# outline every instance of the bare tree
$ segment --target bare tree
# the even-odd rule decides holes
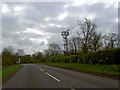
[[[43,56],[42,52],[35,52],[34,55],[39,57],[43,57]]]
[[[49,50],[48,49],[44,49],[43,52],[44,57],[45,56],[49,56]]]
[[[68,44],[69,48],[68,46],[69,52],[69,54],[74,54],[74,48],[73,43],[70,38],[69,40],[68,38]]]
[[[94,23],[90,20],[86,18],[84,18],[86,19],[82,21],[78,21],[78,25],[81,31],[80,34],[81,32],[81,36],[83,40],[82,43],[82,50],[86,52],[87,50],[88,52],[89,48],[88,46],[90,42],[90,40],[92,36],[93,32],[95,32],[96,28],[97,27],[95,23]]]
[[[105,48],[116,48],[118,43],[117,38],[117,34],[113,33],[109,33],[108,35],[104,35],[103,37],[105,46]]]
[[[20,49],[18,49],[17,52],[19,56],[24,56],[25,55],[24,50]]]
[[[24,50],[20,49],[17,50],[18,57],[19,59],[18,58],[18,63],[20,63],[23,57],[24,56],[25,56]]]
[[[81,41],[80,37],[76,36],[74,36],[70,38],[69,41],[69,46],[71,49],[71,51],[72,49],[75,54],[79,52],[81,45]]]
[[[46,51],[50,54],[48,55],[54,55],[61,54],[61,50],[60,46],[56,43],[52,43],[48,45],[48,50]]]
[[[14,54],[14,50],[12,46],[7,46],[9,47],[4,48],[2,52],[2,54],[7,54],[11,55]]]
[[[102,45],[103,45],[102,42],[102,38],[101,33],[99,33],[93,32],[92,36],[89,42],[91,43],[89,43],[89,47],[92,51],[96,51],[99,50]]]
[[[41,52],[36,52],[31,56],[33,56],[33,60],[41,60],[43,57],[43,53]]]

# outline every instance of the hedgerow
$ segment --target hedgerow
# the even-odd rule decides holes
[[[107,65],[114,64],[120,64],[120,48],[115,48],[117,49],[108,49],[100,50],[96,52],[93,52],[81,53],[78,55],[59,55],[49,56],[46,61],[49,62],[55,63],[56,62],[72,63],[76,63],[91,64],[109,64]]]

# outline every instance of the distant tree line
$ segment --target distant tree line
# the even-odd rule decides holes
[[[17,63],[20,59],[20,63],[35,63],[42,62],[44,60],[43,55],[43,53],[41,52],[35,52],[35,53],[31,55],[30,54],[26,54],[25,55],[24,50],[20,49],[15,50],[12,46],[8,46],[8,47],[3,48],[2,55],[1,53],[2,59],[2,66],[8,66],[16,64],[19,64]]]

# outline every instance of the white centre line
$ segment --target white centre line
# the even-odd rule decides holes
[[[44,70],[38,67],[34,66],[36,68],[43,72],[44,72]]]
[[[73,88],[71,88],[71,90],[76,90]]]
[[[43,73],[44,70],[40,68],[40,72],[41,70]]]
[[[47,72],[44,73],[46,74],[55,80],[59,82],[60,80],[55,77]],[[43,72],[44,72],[44,70],[38,67],[34,66],[36,68]]]
[[[46,72],[44,73],[46,74],[54,79],[59,82],[60,80],[50,74]]]

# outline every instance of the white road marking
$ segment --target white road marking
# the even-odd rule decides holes
[[[46,72],[44,73],[46,74],[54,79],[59,82],[60,80],[50,74]]]
[[[40,68],[40,72],[41,70],[43,73],[44,70]]]
[[[59,82],[60,80],[55,77],[47,72],[44,73],[46,74],[55,80]],[[34,66],[36,68],[43,72],[44,72],[44,70],[38,67]]]
[[[34,66],[36,68],[43,72],[44,72],[44,70],[38,67]]]
[[[76,90],[73,88],[71,88],[71,90]]]

